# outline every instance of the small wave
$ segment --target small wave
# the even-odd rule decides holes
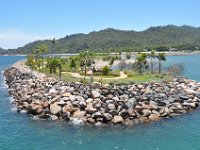
[[[13,103],[15,99],[13,97],[9,97],[10,104],[11,103]]]
[[[17,108],[16,107],[12,107],[11,110],[12,112],[16,112],[17,110]]]
[[[74,118],[71,120],[72,124],[77,125],[84,125],[84,122],[82,120],[75,118]]]
[[[31,118],[34,120],[39,120],[38,116],[32,116]]]
[[[101,122],[97,122],[96,124],[95,122],[95,126],[99,126],[98,127],[102,126],[102,123]]]
[[[0,88],[3,89],[8,88],[8,85],[6,83],[2,83]]]
[[[27,113],[27,111],[25,110],[20,110],[20,113]]]

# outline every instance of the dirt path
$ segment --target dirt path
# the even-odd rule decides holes
[[[120,75],[119,77],[107,78],[97,77],[93,76],[94,79],[101,80],[99,79],[108,80],[116,80],[120,79],[127,78],[127,75],[122,71],[121,70]],[[67,73],[71,74],[73,77],[78,78],[83,78],[85,77],[83,75],[82,77],[79,73],[65,72],[61,72],[65,74]],[[90,76],[86,76],[85,78],[88,79],[90,78]]]

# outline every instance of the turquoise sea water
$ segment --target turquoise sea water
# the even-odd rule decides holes
[[[170,119],[164,120],[158,122],[130,127],[117,126],[113,127],[97,127],[77,126],[64,122],[60,122],[38,121],[30,119],[26,114],[18,114],[10,103],[11,100],[4,82],[2,74],[0,77],[0,150],[196,150],[200,149],[200,109],[188,114]],[[168,61],[170,64],[177,63],[185,63],[186,67],[185,75],[190,78],[200,81],[200,55],[196,56],[174,56],[168,57]],[[0,56],[0,71],[1,71],[16,61],[24,58],[25,57],[7,56]]]

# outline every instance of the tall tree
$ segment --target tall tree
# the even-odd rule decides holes
[[[147,54],[145,53],[139,53],[136,58],[136,62],[138,67],[139,74],[142,74],[142,69],[146,64],[147,62],[146,57],[147,59]]]
[[[79,53],[80,61],[81,59],[84,63],[84,81],[85,79],[86,74],[87,70],[87,67],[93,68],[91,66],[93,63],[95,55],[93,52],[89,51],[83,51],[85,52],[81,52]],[[93,74],[93,72],[90,73]]]
[[[45,44],[41,44],[37,46],[32,50],[32,51],[35,56],[35,60],[39,68],[39,72],[41,67],[41,61],[42,63],[42,69],[44,66],[44,59],[43,61],[44,57],[44,54],[48,52],[48,46]]]
[[[51,55],[51,59],[53,56],[55,45],[55,38],[53,38],[51,42],[52,44]]]
[[[151,60],[151,73],[153,73],[153,60],[156,56],[154,49],[153,51],[152,49],[149,55],[149,56]]]
[[[76,64],[75,59],[73,58],[71,58],[70,63],[70,67],[73,71],[74,72],[75,72]]]
[[[61,68],[62,70],[61,65],[62,67],[60,60],[61,59],[55,58],[51,58],[47,60],[47,66],[50,70],[50,76],[53,72],[56,76],[56,69],[58,66],[59,70],[59,76],[61,79]]]
[[[161,72],[161,63],[162,61],[166,61],[166,55],[163,51],[163,53],[160,53],[156,56],[159,62],[159,75]]]

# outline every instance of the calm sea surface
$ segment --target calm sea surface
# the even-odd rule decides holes
[[[171,119],[163,120],[159,122],[143,125],[139,125],[132,127],[108,127],[104,128],[96,127],[76,126],[65,122],[59,122],[38,121],[30,119],[26,114],[18,114],[10,103],[11,99],[7,91],[2,74],[0,77],[0,150],[200,150],[200,109],[188,114]],[[179,63],[184,63],[186,67],[184,74],[188,77],[200,81],[200,55],[195,56],[172,56],[168,57],[168,63],[172,64]],[[2,71],[18,60],[22,59],[25,57],[9,56],[0,56],[0,71]]]

